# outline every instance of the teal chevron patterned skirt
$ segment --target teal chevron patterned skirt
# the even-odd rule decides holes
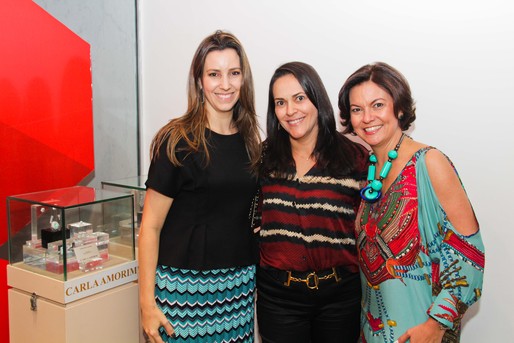
[[[157,269],[155,294],[156,302],[171,323],[175,331],[175,337],[170,337],[161,329],[161,336],[165,342],[254,342],[254,301],[255,279],[255,266],[202,271],[180,269],[159,265]]]

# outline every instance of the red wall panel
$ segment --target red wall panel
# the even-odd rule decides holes
[[[0,0],[0,202],[0,245],[6,245],[7,237],[6,196],[75,185],[94,171],[93,129],[90,49],[90,45],[30,0]],[[9,342],[8,325],[7,289],[5,273],[6,260],[1,260],[0,265],[0,342]]]

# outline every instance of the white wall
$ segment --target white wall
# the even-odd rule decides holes
[[[148,147],[155,132],[171,118],[181,115],[186,109],[186,78],[193,54],[201,39],[218,29],[226,29],[237,35],[247,50],[255,80],[257,108],[264,129],[268,82],[274,69],[284,62],[298,60],[310,63],[319,71],[336,109],[338,91],[346,78],[361,65],[381,59],[402,71],[410,82],[417,105],[418,118],[411,135],[417,140],[436,146],[450,156],[458,168],[479,219],[486,248],[487,265],[482,300],[467,312],[462,341],[468,343],[499,342],[511,341],[510,327],[514,321],[514,313],[508,306],[513,304],[508,288],[513,282],[511,270],[514,253],[510,246],[514,239],[514,231],[509,221],[500,219],[513,210],[511,200],[514,193],[513,111],[514,51],[514,11],[507,1],[405,1],[343,1],[271,0],[251,1],[231,0],[178,2],[165,0],[140,1],[141,64],[142,170],[146,172],[149,164]]]

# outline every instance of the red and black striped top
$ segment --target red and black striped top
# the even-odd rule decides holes
[[[358,272],[358,265],[354,231],[356,214],[360,201],[359,191],[366,179],[366,155],[362,154],[356,162],[357,170],[343,178],[334,178],[327,175],[325,171],[314,166],[305,176],[289,180],[267,177],[261,179],[262,195],[262,222],[260,236],[261,266],[267,266],[282,270],[309,271],[318,271],[337,266],[341,266],[351,272]]]

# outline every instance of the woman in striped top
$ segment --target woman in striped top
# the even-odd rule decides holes
[[[283,65],[276,70],[270,82],[267,118],[267,139],[264,145],[260,172],[262,196],[262,224],[260,232],[260,265],[257,276],[257,286],[258,292],[257,311],[260,334],[263,342],[356,342],[359,333],[360,289],[354,232],[355,215],[360,201],[359,190],[365,179],[368,152],[364,147],[350,140],[337,131],[333,109],[326,91],[318,74],[310,65],[299,62],[292,62]]]

